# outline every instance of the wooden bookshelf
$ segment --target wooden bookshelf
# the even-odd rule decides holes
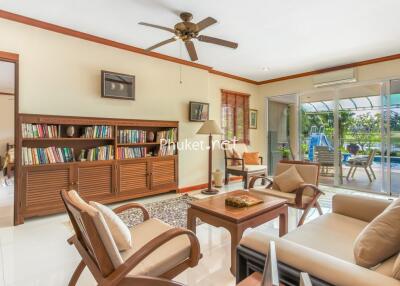
[[[157,139],[157,132],[168,131],[176,128],[176,141],[179,133],[177,121],[163,121],[124,119],[118,119],[20,114],[18,120],[19,130],[16,149],[21,159],[17,164],[21,171],[16,184],[14,221],[15,225],[23,223],[26,218],[63,212],[64,208],[60,196],[60,189],[76,189],[85,200],[92,200],[104,203],[111,203],[177,190],[178,186],[178,157],[177,150],[171,155],[159,156],[161,146]],[[37,164],[33,165],[26,155],[34,153],[35,148],[73,148],[74,162]],[[24,138],[23,133],[24,124],[56,125],[59,131],[56,138]],[[106,160],[78,161],[81,151],[108,145],[113,147],[113,157]],[[127,142],[121,143],[119,138],[120,130],[138,130],[147,135],[153,132],[155,136],[153,142],[148,142],[148,137],[140,142]],[[84,128],[94,126],[110,126],[112,134],[111,138],[82,138]],[[117,158],[117,148],[128,148],[141,150],[143,157],[121,159]],[[65,132],[69,126],[74,126],[76,131],[73,137],[68,137]],[[52,152],[48,159],[56,158]],[[58,158],[62,158],[62,153]]]

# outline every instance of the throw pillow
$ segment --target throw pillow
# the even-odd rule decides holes
[[[100,212],[103,216],[107,225],[109,228],[113,238],[119,251],[123,251],[131,248],[131,243],[132,239],[131,234],[128,227],[124,223],[111,209],[97,202],[91,201],[89,204]]]
[[[304,182],[303,178],[301,176],[298,172],[295,166],[291,166],[290,168],[278,175],[273,178],[274,183],[278,186],[280,191],[288,193],[292,192],[298,189]]]
[[[92,206],[85,202],[75,190],[72,190],[68,192],[68,195],[71,201],[78,206],[81,210],[85,211],[90,215],[95,216],[95,215],[98,211]]]
[[[400,250],[400,199],[397,199],[390,204],[385,210],[367,225],[361,232],[356,239],[354,245],[354,255],[356,263],[361,266],[369,268],[376,265],[399,252]]]
[[[260,164],[259,157],[259,152],[247,152],[243,153],[244,164],[247,165],[258,165]]]
[[[241,154],[234,149],[232,149],[233,154],[233,158],[238,159],[242,159],[242,154]],[[234,160],[233,163],[233,165],[242,165],[242,161],[236,160]]]
[[[400,280],[400,252],[398,256],[393,267],[393,270],[392,275],[395,279]]]

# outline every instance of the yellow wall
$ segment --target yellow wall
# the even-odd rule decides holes
[[[258,86],[211,74],[206,71],[182,65],[182,74],[183,84],[179,83],[179,65],[174,63],[90,42],[5,20],[0,20],[0,50],[20,54],[20,112],[27,113],[125,118],[165,120],[176,120],[180,122],[180,139],[196,140],[198,139],[206,141],[206,136],[195,134],[202,123],[188,122],[188,101],[210,102],[210,119],[220,120],[220,89],[227,89],[251,94],[249,107],[259,109],[259,129],[250,131],[251,144],[256,148],[264,150],[264,137],[261,131],[263,127],[262,120],[263,109],[262,98],[258,96]],[[100,70],[105,70],[136,75],[136,101],[129,101],[100,98]],[[180,187],[190,186],[207,182],[207,153],[196,151],[181,151],[179,157],[179,167]],[[214,151],[214,168],[223,166],[222,151]]]

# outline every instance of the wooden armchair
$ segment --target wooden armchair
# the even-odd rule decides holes
[[[316,208],[321,216],[322,214],[322,210],[318,202],[318,199],[323,192],[318,187],[320,170],[320,166],[318,163],[314,163],[301,161],[288,161],[282,160],[277,165],[275,176],[284,172],[292,166],[295,166],[299,174],[303,179],[305,183],[301,185],[298,189],[291,193],[282,192],[276,184],[270,179],[266,178],[263,176],[257,176],[252,178],[249,185],[250,191],[256,192],[262,194],[274,196],[287,199],[288,201],[288,205],[294,208],[303,210],[303,213],[299,221],[298,226],[302,225],[309,212],[312,208]],[[267,185],[262,187],[255,187],[255,183],[257,179],[262,179],[268,181]]]
[[[263,159],[260,155],[258,165],[251,165],[245,164],[243,157],[243,152],[248,152],[246,144],[240,143],[235,144],[226,144],[224,147],[224,153],[225,157],[224,161],[225,165],[225,184],[229,184],[229,175],[241,176],[243,178],[244,188],[247,189],[248,185],[248,181],[250,177],[257,176],[266,176],[267,166],[263,164]],[[240,158],[234,157],[234,153],[233,149],[238,153]]]
[[[368,157],[360,157],[352,159],[349,160],[349,164],[350,168],[347,175],[346,179],[349,180],[350,175],[353,178],[357,168],[363,168],[365,171],[367,175],[370,182],[372,183],[373,179],[372,181],[371,175],[376,180],[376,176],[373,170],[372,165],[376,152],[375,148],[369,153]],[[371,174],[367,171],[370,170]]]
[[[142,205],[135,203],[129,203],[114,209],[115,214],[135,207],[142,210],[144,222],[130,229],[132,236],[132,248],[122,252],[118,251],[115,242],[105,221],[100,212],[92,210],[88,204],[81,199],[72,198],[68,191],[62,190],[61,195],[76,234],[67,240],[74,245],[81,256],[82,260],[74,272],[68,286],[75,286],[83,270],[87,266],[99,285],[110,286],[115,285],[122,286],[150,285],[155,286],[179,285],[181,284],[169,284],[164,279],[171,279],[188,268],[196,266],[201,256],[199,242],[194,233],[186,229],[180,228],[174,228],[156,219],[151,219],[147,211]],[[141,276],[164,278],[159,280]]]

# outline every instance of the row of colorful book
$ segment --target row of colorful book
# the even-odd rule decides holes
[[[81,153],[79,159],[81,161],[91,161],[106,160],[110,160],[114,159],[114,147],[111,145],[108,145],[104,146],[100,146],[98,147],[85,150],[81,150]]]
[[[173,128],[171,129],[157,132],[157,142],[161,142],[162,138],[163,139],[167,140],[171,142],[176,142],[178,138],[177,134],[178,130],[177,128]]]
[[[85,127],[83,133],[81,137],[84,138],[95,138],[93,139],[99,138],[103,139],[102,138],[106,139],[109,138],[111,139],[113,136],[112,132],[112,128],[111,126],[103,125],[94,125],[96,126]]]
[[[25,138],[58,138],[59,130],[59,126],[55,125],[39,124],[35,124],[23,123],[22,126],[22,137]]]
[[[74,162],[74,153],[72,148],[46,147],[48,148],[34,148],[22,147],[22,165],[38,165],[55,163],[59,163]]]
[[[175,155],[176,153],[176,144],[169,144],[167,145],[160,145],[160,150],[159,148],[158,156],[164,156]]]
[[[147,152],[147,148],[145,147],[118,147],[117,150],[117,158],[120,159],[126,159],[139,158],[146,157]]]
[[[146,141],[146,133],[148,132],[141,130],[130,130],[126,129],[124,130],[119,130],[119,143],[145,143]]]

